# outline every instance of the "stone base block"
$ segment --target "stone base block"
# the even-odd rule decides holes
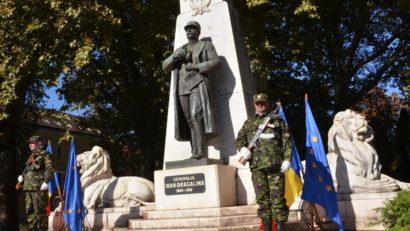
[[[377,222],[380,218],[380,214],[376,213],[376,209],[384,207],[386,202],[392,199],[396,196],[397,192],[390,192],[386,193],[365,193],[343,194],[337,194],[338,202],[338,206],[343,222],[345,230],[385,230],[382,224],[377,224]],[[324,227],[332,229],[336,227],[329,219],[323,219]],[[323,208],[317,205],[318,212],[321,217],[325,217],[325,213]]]
[[[253,186],[252,180],[252,176],[251,172],[249,168],[238,168],[236,178],[237,183],[236,188],[237,186],[237,191],[238,205],[249,205],[256,204],[255,197],[255,192]]]
[[[128,227],[129,223],[129,219],[135,219],[140,217],[140,207],[118,207],[114,208],[110,208],[92,209],[86,211],[86,215],[82,226],[91,230],[109,230],[115,227]],[[65,230],[64,226],[65,226],[64,218],[60,212],[52,212],[49,217],[49,231]]]
[[[202,166],[177,169],[155,171],[155,195],[156,199],[155,204],[157,210],[178,209],[201,208],[223,207],[236,205],[237,201],[236,188],[236,179],[235,181],[236,168],[231,166],[219,165],[208,165]]]
[[[224,164],[222,160],[216,159],[206,158],[202,158],[198,160],[196,159],[189,159],[174,161],[165,162],[165,169],[176,169],[181,168],[192,167],[208,165],[219,164],[223,165]]]

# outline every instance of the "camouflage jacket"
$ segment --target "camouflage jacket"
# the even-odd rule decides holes
[[[23,188],[25,190],[39,190],[43,182],[48,183],[54,171],[54,165],[49,153],[40,147],[32,151],[34,155],[35,162],[28,167],[27,171],[24,175],[24,179]]]
[[[278,114],[274,114],[269,123],[272,126],[264,128],[263,134],[266,134],[268,138],[258,138],[257,147],[252,148],[252,156],[250,160],[250,166],[251,170],[255,169],[272,168],[280,169],[281,164],[285,160],[290,160],[291,154],[291,141],[288,127]],[[264,115],[260,115],[256,114],[252,117],[247,119],[240,130],[236,139],[236,144],[238,151],[243,147],[247,147],[257,131],[258,126],[262,124],[268,112]]]

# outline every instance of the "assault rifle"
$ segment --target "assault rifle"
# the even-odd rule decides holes
[[[27,161],[26,160],[26,165],[24,169],[21,174],[22,177],[26,172],[27,172],[29,168],[32,164],[33,163],[35,162],[35,158],[34,160],[35,155],[33,152],[29,157]],[[21,183],[23,182],[17,182],[16,187],[15,185],[16,190],[19,190],[21,187]]]
[[[277,107],[268,114],[265,118],[263,122],[263,123],[258,126],[258,129],[255,134],[251,141],[249,143],[247,147],[248,151],[252,151],[253,148],[257,146],[257,142],[264,129],[266,128],[273,115],[278,113],[278,112],[281,107],[281,103],[279,102],[277,102]],[[242,156],[241,156],[239,160],[239,162],[243,165],[245,165],[247,160]]]

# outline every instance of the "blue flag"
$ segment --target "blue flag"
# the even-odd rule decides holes
[[[59,187],[58,173],[56,172],[55,171],[49,182],[48,183],[49,198],[56,192],[58,187]],[[47,146],[46,150],[51,156],[53,153],[50,141],[49,142]],[[60,199],[62,199],[61,197]]]
[[[85,212],[82,199],[80,179],[76,162],[76,154],[75,150],[74,139],[72,139],[70,146],[69,156],[68,161],[65,180],[64,189],[65,197],[64,218],[66,223],[69,227],[71,231],[82,231],[82,221],[85,216]]]
[[[321,137],[312,113],[306,96],[305,102],[306,114],[306,128],[307,132],[306,137],[306,171],[304,177],[304,184],[301,197],[304,200],[321,205],[325,210],[328,217],[333,220],[338,227],[339,230],[343,230],[343,226],[337,203],[337,199],[331,175],[330,169],[328,164]]]

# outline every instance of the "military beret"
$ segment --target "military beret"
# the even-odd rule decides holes
[[[33,136],[29,138],[29,143],[33,143],[40,142],[40,137],[37,135]]]
[[[268,102],[268,98],[266,94],[264,93],[261,93],[254,95],[253,99],[255,104],[257,102],[262,102],[266,103]]]

